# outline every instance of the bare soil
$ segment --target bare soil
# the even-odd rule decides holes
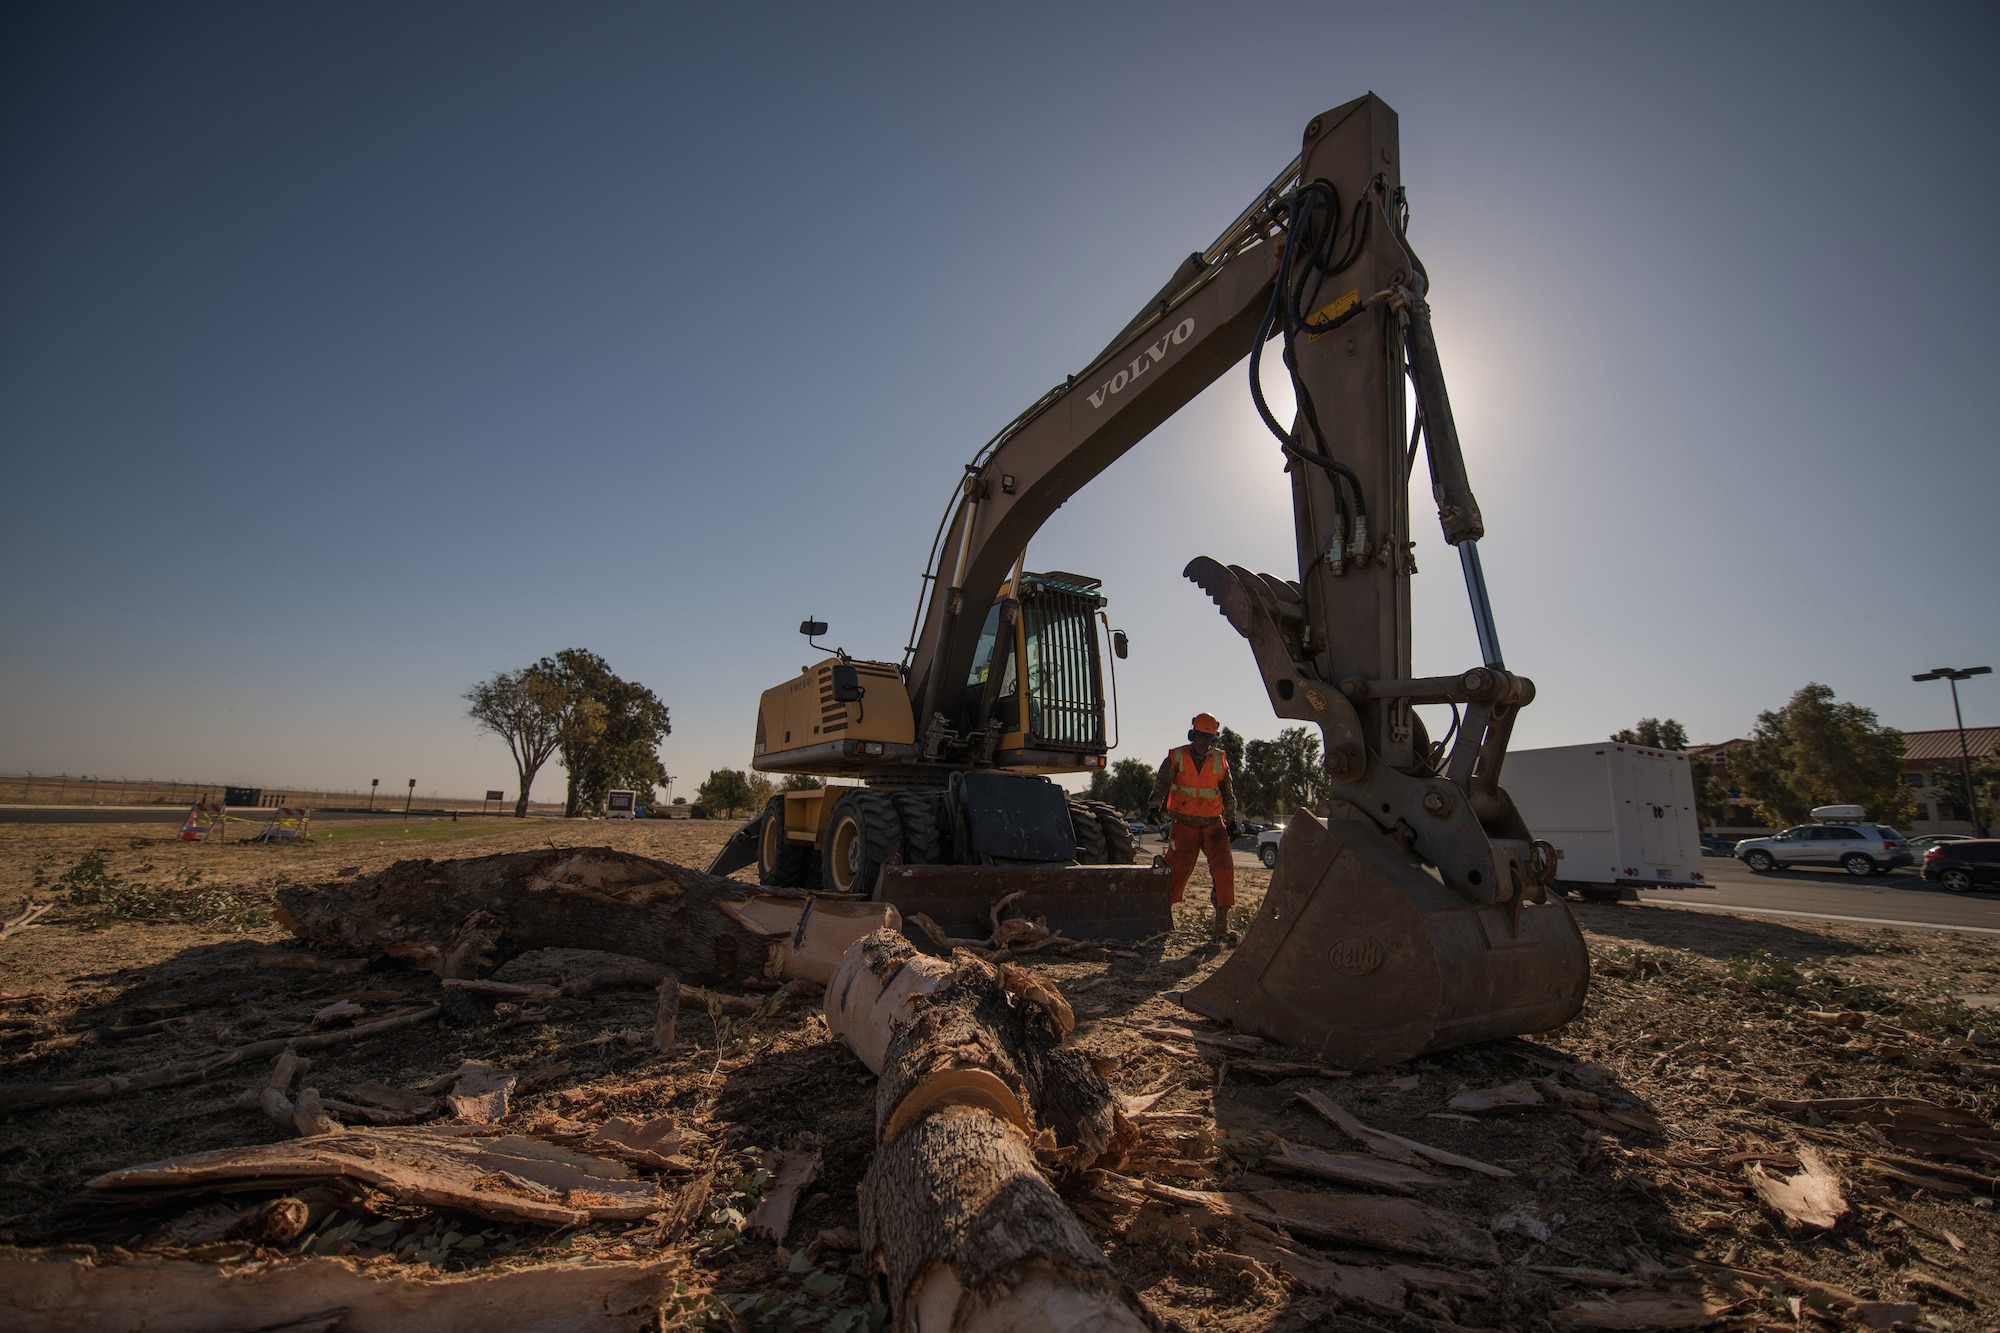
[[[1075,1005],[1078,1043],[1106,1063],[1121,1094],[1155,1094],[1139,1156],[1122,1172],[1090,1178],[1071,1198],[1115,1264],[1161,1318],[1191,1329],[1642,1327],[1593,1301],[1682,1295],[1711,1323],[1734,1328],[1857,1327],[1885,1315],[1859,1302],[1908,1302],[1924,1328],[1986,1330],[2000,1317],[2000,1236],[1987,1164],[1910,1153],[1869,1126],[1768,1101],[1875,1096],[1924,1098],[1991,1124],[2000,1113],[2000,947],[1979,937],[1705,915],[1655,907],[1577,905],[1596,969],[1587,1011],[1566,1029],[1340,1077],[1269,1077],[1222,1048],[1141,1032],[1134,1021],[1213,1030],[1159,996],[1212,970],[1203,869],[1171,935],[1094,962],[1025,958]],[[455,1271],[600,1258],[671,1259],[682,1266],[662,1327],[880,1328],[851,1253],[856,1186],[872,1151],[873,1077],[833,1039],[805,988],[780,993],[762,1018],[683,1012],[674,1055],[652,1052],[653,995],[618,990],[556,1003],[543,1019],[457,997],[439,1020],[314,1053],[311,1082],[330,1090],[366,1080],[417,1088],[477,1059],[525,1076],[508,1119],[529,1130],[673,1114],[697,1169],[660,1174],[669,1190],[709,1192],[691,1229],[675,1238],[650,1222],[551,1231],[363,1199],[329,1212],[283,1253],[339,1253],[368,1268]],[[0,947],[0,1084],[55,1082],[137,1071],[308,1027],[316,1010],[347,996],[369,1016],[447,997],[432,975],[381,962],[351,973],[270,923],[272,889],[372,872],[406,856],[457,857],[542,846],[606,845],[703,867],[735,826],[721,821],[561,822],[343,826],[304,845],[180,844],[156,826],[0,827],[0,918],[32,898],[58,907]],[[1426,1201],[1494,1230],[1503,1262],[1466,1271],[1467,1289],[1417,1292],[1402,1316],[1341,1304],[1244,1255],[1246,1229],[1166,1192],[1331,1188],[1269,1169],[1270,1139],[1342,1152],[1357,1147],[1291,1096],[1325,1090],[1366,1124],[1514,1171],[1507,1180],[1461,1173]],[[113,1207],[81,1187],[103,1171],[178,1154],[289,1137],[286,1129],[235,1102],[265,1071],[246,1063],[212,1081],[0,1118],[0,1244],[177,1254],[242,1266],[282,1257],[250,1239],[191,1244],[166,1228],[191,1205]],[[1852,1214],[1829,1233],[1798,1232],[1760,1203],[1750,1173],[1784,1176],[1801,1148],[1817,1150],[1841,1179]],[[764,1152],[817,1132],[826,1158],[783,1247],[739,1233],[767,1180]],[[1591,1091],[1637,1117],[1615,1129],[1558,1109],[1467,1117],[1447,1107],[1460,1093],[1538,1078]],[[1261,900],[1266,874],[1239,869],[1239,926]],[[1400,1261],[1374,1250],[1317,1245],[1323,1255],[1357,1265]],[[164,1031],[115,1039],[106,1032],[165,1020]],[[1257,1058],[1310,1061],[1306,1053],[1266,1049]],[[1598,1270],[1594,1279],[1536,1269]]]

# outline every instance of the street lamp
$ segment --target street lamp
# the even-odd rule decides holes
[[[1964,726],[1956,686],[1959,681],[1975,676],[1992,673],[1990,665],[1970,668],[1936,668],[1924,673],[1911,676],[1912,680],[1919,682],[1945,678],[1950,684],[1961,751],[1962,772],[1970,820],[1976,837],[1984,838],[1985,831],[1979,812],[1977,793],[1973,783]]]
[[[373,804],[376,796],[376,792],[379,787],[379,778],[371,779],[371,790],[367,809],[372,812]]]
[[[413,778],[408,780],[408,789],[406,796],[405,817],[408,818],[413,797],[416,780]]]

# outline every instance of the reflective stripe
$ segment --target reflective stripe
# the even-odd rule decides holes
[[[1205,818],[1219,817],[1225,813],[1221,792],[1220,781],[1227,771],[1226,756],[1218,749],[1212,749],[1206,766],[1197,766],[1187,746],[1176,748],[1171,757],[1176,765],[1175,781],[1170,785],[1166,806],[1169,813]],[[1198,785],[1206,781],[1217,784],[1212,786]]]

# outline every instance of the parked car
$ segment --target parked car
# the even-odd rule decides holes
[[[1266,868],[1274,867],[1278,858],[1279,844],[1285,830],[1281,827],[1267,828],[1257,835],[1256,852],[1260,861]]]
[[[1957,838],[1932,847],[1924,853],[1921,874],[1926,881],[1935,881],[1950,892],[1965,892],[1977,888],[2000,888],[2000,839]]]
[[[1974,840],[1972,835],[1950,834],[1931,834],[1910,838],[1909,845],[1913,854],[1920,857],[1932,847],[1951,842]]]
[[[1791,866],[1816,865],[1839,866],[1854,876],[1881,875],[1895,867],[1912,864],[1914,859],[1903,836],[1891,827],[1862,823],[1800,825],[1774,836],[1743,840],[1736,845],[1735,853],[1752,871],[1767,872]]]
[[[1702,835],[1700,839],[1701,855],[1712,857],[1734,857],[1737,840],[1717,835]]]
[[[1135,840],[1144,836],[1153,830],[1142,820],[1132,819],[1127,822],[1128,830]]]

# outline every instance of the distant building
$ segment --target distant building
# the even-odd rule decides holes
[[[1910,831],[1914,833],[1974,833],[1969,811],[1936,788],[1939,773],[1959,773],[1961,762],[1959,733],[1955,728],[1906,732],[1904,781],[1913,791],[1918,807]],[[2000,749],[2000,727],[1969,727],[1965,731],[1965,747],[1975,765]]]
[[[1959,732],[1954,728],[1905,732],[1904,780],[1916,798],[1916,815],[1906,831],[1912,834],[1974,832],[1967,811],[1936,788],[1939,773],[1958,773],[1960,765]],[[1749,835],[1767,828],[1755,816],[1753,804],[1733,783],[1727,755],[1731,747],[1744,743],[1740,738],[1718,743],[1689,746],[1690,759],[1708,764],[1709,770],[1728,794],[1729,802],[1723,818],[1704,830],[1709,833]],[[2000,726],[1965,729],[1966,747],[1974,764],[2000,751]]]

